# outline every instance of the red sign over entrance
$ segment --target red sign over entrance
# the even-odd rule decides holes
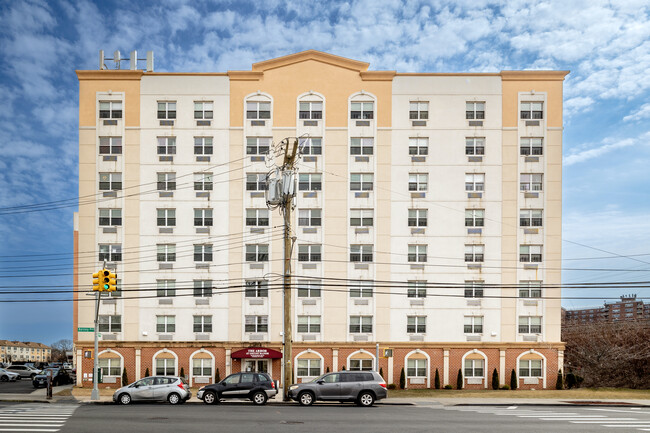
[[[267,348],[252,347],[252,348],[243,349],[236,351],[231,354],[231,358],[235,359],[246,358],[250,358],[277,359],[282,358],[282,353],[276,350]]]

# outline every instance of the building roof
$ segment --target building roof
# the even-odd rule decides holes
[[[0,346],[20,347],[35,348],[47,349],[51,349],[52,348],[48,346],[41,343],[33,342],[26,342],[6,340],[0,340]]]

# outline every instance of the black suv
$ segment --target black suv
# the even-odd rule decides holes
[[[275,383],[267,373],[242,372],[230,375],[220,382],[202,387],[198,390],[197,397],[207,404],[213,404],[217,403],[222,399],[234,398],[241,399],[248,399],[259,405],[264,405],[269,398],[273,398],[277,393],[277,388]]]
[[[74,383],[73,379],[71,376],[70,371],[63,368],[46,368],[42,373],[37,375],[33,377],[32,382],[34,388],[45,387],[47,386],[47,371],[50,370],[52,371],[52,386],[56,386],[66,384],[70,384]]]

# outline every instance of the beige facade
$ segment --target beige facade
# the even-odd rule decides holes
[[[0,340],[0,362],[9,364],[13,362],[32,362],[36,363],[41,362],[47,362],[51,361],[51,348],[41,343]]]
[[[378,363],[389,383],[397,381],[403,367],[410,387],[431,387],[437,369],[444,384],[453,382],[460,367],[467,387],[488,387],[487,372],[498,369],[502,383],[514,368],[524,388],[548,386],[562,364],[563,345],[560,339],[560,288],[549,288],[560,284],[561,230],[562,82],[567,71],[507,71],[489,74],[411,74],[392,71],[368,71],[368,64],[312,50],[254,64],[251,70],[208,74],[179,74],[132,71],[77,71],[80,83],[80,197],[97,197],[95,204],[79,206],[75,267],[79,289],[90,288],[91,274],[106,261],[117,271],[122,291],[101,302],[101,356],[112,359],[108,373],[127,368],[130,378],[140,378],[146,370],[178,374],[182,366],[194,384],[243,368],[266,369],[279,378],[278,361],[231,358],[240,347],[281,348],[282,296],[277,277],[282,274],[282,219],[278,212],[267,210],[263,185],[273,161],[264,151],[286,137],[310,137],[298,164],[298,189],[293,223],[294,249],[294,363],[299,381],[338,368],[374,368],[376,344],[394,351]],[[77,327],[93,326],[93,303],[75,302],[76,363],[82,364],[82,350],[92,346],[92,333],[77,333]]]

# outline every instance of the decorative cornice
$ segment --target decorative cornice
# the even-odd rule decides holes
[[[86,80],[140,80],[145,71],[139,70],[76,70],[79,81]]]
[[[264,71],[306,61],[310,60],[314,60],[340,67],[361,72],[368,70],[369,63],[358,61],[315,50],[309,50],[301,52],[252,64],[252,71]]]
[[[548,70],[544,71],[528,70],[530,71],[501,71],[500,75],[501,75],[503,81],[563,81],[566,75],[567,75],[571,72],[567,70],[563,71],[552,71]]]

